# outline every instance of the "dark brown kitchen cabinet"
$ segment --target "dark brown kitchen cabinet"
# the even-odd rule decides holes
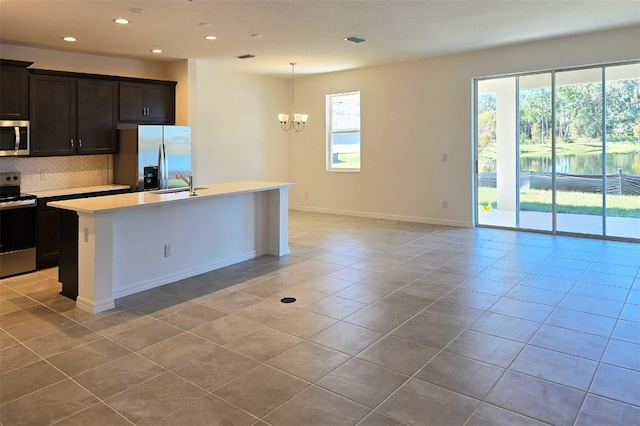
[[[38,207],[37,220],[36,247],[36,267],[38,270],[58,266],[60,258],[60,250],[64,245],[73,247],[74,241],[77,247],[77,229],[74,233],[69,231],[68,227],[68,223],[63,220],[65,211],[60,209],[47,206],[47,202],[111,195],[121,194],[129,192],[128,188],[120,190],[92,192],[69,195],[63,195],[54,197],[38,198],[37,203]],[[72,212],[74,216],[76,212]]]
[[[29,110],[28,106],[29,98],[29,81],[27,67],[33,64],[33,62],[28,62],[0,59],[0,119],[5,120],[29,120]]]
[[[175,124],[175,82],[142,83],[134,82],[120,82],[119,87],[119,117],[120,121],[142,123]]]
[[[86,154],[107,154],[117,152],[117,111],[118,89],[117,82],[93,79],[82,79],[53,75],[30,75],[31,145],[31,156],[44,156]]]

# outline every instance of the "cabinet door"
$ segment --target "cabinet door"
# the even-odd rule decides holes
[[[25,67],[3,66],[0,69],[0,119],[9,120],[28,120],[29,115],[28,104],[29,93],[28,90],[28,73]]]
[[[147,120],[156,123],[164,123],[171,124],[175,123],[175,88],[171,86],[161,85],[148,85],[145,89],[145,102],[147,109]]]
[[[146,118],[144,100],[144,88],[142,85],[133,83],[125,83],[121,82],[119,85],[119,119],[122,121],[134,121],[141,122],[147,119]]]
[[[77,83],[77,120],[78,154],[107,154],[116,152],[117,144],[117,119],[118,97],[118,83],[111,81],[80,79]]]
[[[58,266],[58,258],[60,234],[60,210],[46,207],[38,211],[38,231],[36,249],[36,265],[37,269],[42,269]]]
[[[55,155],[70,155],[75,154],[77,141],[76,136],[76,80],[72,78],[41,75],[30,75],[31,154],[36,156]]]

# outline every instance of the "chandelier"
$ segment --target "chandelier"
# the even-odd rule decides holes
[[[294,112],[294,70],[296,63],[290,63],[292,68],[291,91],[291,114],[278,114],[278,118],[280,122],[281,128],[283,131],[287,132],[292,130],[296,132],[300,132],[304,130],[306,123],[308,119],[308,114],[302,114]]]

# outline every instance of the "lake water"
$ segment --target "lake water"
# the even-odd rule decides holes
[[[556,161],[557,173],[576,174],[602,174],[602,154],[581,154],[579,155],[564,155],[558,156]],[[611,153],[606,155],[607,170],[607,174],[617,174],[620,167],[623,174],[640,175],[640,151],[629,153]],[[521,171],[525,171],[530,170],[544,172],[552,172],[552,165],[551,156],[527,157],[520,158],[520,165]],[[482,167],[482,171],[495,171],[495,160],[484,159],[480,158]]]

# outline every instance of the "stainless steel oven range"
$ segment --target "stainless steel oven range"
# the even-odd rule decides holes
[[[36,252],[37,200],[35,195],[21,194],[20,189],[20,172],[10,172],[8,173],[0,173],[0,278],[27,272],[34,271],[36,267]]]

